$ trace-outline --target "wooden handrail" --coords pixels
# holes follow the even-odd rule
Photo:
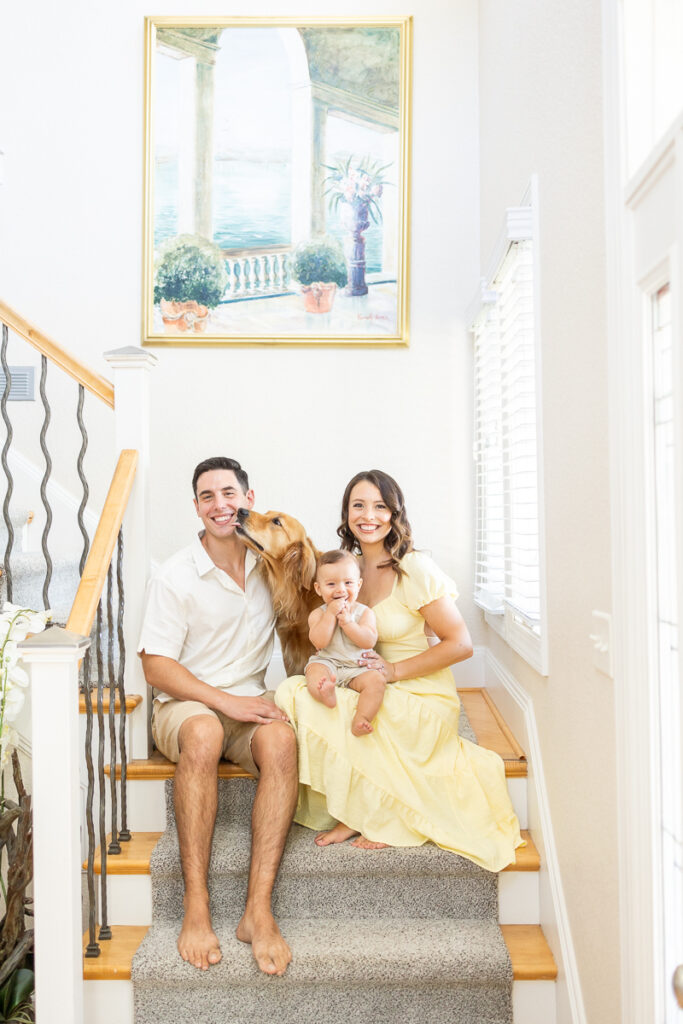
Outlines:
[[[67,630],[86,636],[90,633],[121,525],[134,480],[138,459],[138,451],[126,449],[121,451],[104,506],[67,623]]]
[[[114,387],[110,381],[94,372],[40,331],[0,300],[0,322],[4,323],[16,333],[93,394],[114,409]]]

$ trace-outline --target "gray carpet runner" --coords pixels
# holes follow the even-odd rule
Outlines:
[[[316,848],[311,831],[294,824],[287,842],[274,895],[274,911],[295,958],[283,977],[266,977],[255,967],[250,948],[237,940],[233,933],[243,910],[249,861],[249,817],[256,784],[252,779],[219,781],[219,806],[210,867],[213,924],[221,942],[224,960],[205,973],[182,962],[175,947],[182,913],[183,888],[170,782],[166,784],[167,827],[152,856],[153,924],[133,960],[135,1023],[142,1024],[294,1024],[399,1022],[409,1024],[512,1024],[510,960],[497,923],[497,876],[430,844],[415,848],[389,849],[376,853],[354,849],[348,843],[324,849]],[[464,715],[461,733],[472,735]]]

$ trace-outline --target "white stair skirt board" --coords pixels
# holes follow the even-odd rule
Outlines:
[[[529,783],[534,788],[530,799],[534,809],[534,820],[528,825],[541,852],[543,878],[540,885],[540,923],[549,942],[558,968],[558,977],[555,983],[555,1003],[562,1024],[587,1024],[578,970],[562,883],[543,768],[540,743],[532,701],[522,686],[490,651],[486,648],[486,683],[503,716],[517,734],[517,738],[525,750],[530,764]],[[511,722],[509,708],[513,708],[515,721]],[[496,699],[501,691],[506,701]],[[520,735],[519,722],[520,717],[524,724]],[[522,781],[510,779],[508,783]],[[559,941],[552,941],[555,935]]]
[[[97,981],[85,981],[83,985],[84,993],[84,1024],[134,1024],[133,987],[131,980],[101,980]]]
[[[133,997],[133,986],[130,980],[109,980],[105,981],[84,981],[84,1024],[134,1024]],[[514,981],[512,989],[513,1013],[514,1024],[555,1024],[555,981]],[[173,1024],[159,1021],[159,1024]]]

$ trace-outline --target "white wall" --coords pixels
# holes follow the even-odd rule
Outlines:
[[[591,610],[611,610],[607,398],[607,360],[603,199],[600,6],[587,0],[566,4],[536,0],[514,5],[500,0],[480,0],[481,245],[484,263],[496,240],[505,207],[518,204],[534,171],[539,177],[543,419],[550,675],[542,679],[486,626],[484,642],[533,699],[563,885],[585,1001],[587,1021],[612,1024],[620,1020],[614,709],[612,680],[596,671],[592,663]],[[561,1003],[559,1021],[569,1021],[567,1006]],[[558,937],[549,929],[550,942],[558,949]]]
[[[429,548],[461,584],[465,615],[474,614],[468,596],[471,559],[471,467],[470,350],[462,313],[473,293],[478,273],[477,22],[475,1],[422,0],[414,25],[411,343],[409,350],[273,348],[158,349],[159,367],[153,372],[153,557],[161,559],[186,542],[194,523],[189,480],[195,463],[207,455],[225,453],[240,459],[250,472],[260,509],[275,507],[298,515],[321,547],[334,544],[340,498],[347,479],[357,470],[377,466],[395,474],[405,491],[418,545]],[[150,9],[142,0],[124,0],[114,8],[76,1],[60,8],[42,0],[28,9],[15,5],[4,13],[0,60],[0,92],[6,105],[0,121],[0,148],[5,151],[5,184],[0,187],[0,220],[3,225],[0,272],[3,299],[106,376],[102,351],[140,342],[143,126],[143,17]],[[211,14],[211,8],[198,0],[169,0],[163,14]],[[295,13],[338,16],[344,8],[327,0],[299,3]],[[286,0],[275,0],[233,13],[293,13]],[[372,13],[388,16],[397,13],[392,0],[376,0]]]

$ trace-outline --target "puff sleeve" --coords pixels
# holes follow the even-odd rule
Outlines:
[[[417,611],[421,608],[442,597],[449,596],[455,601],[459,595],[455,582],[435,564],[429,556],[419,551],[412,551],[401,560],[401,567],[404,571],[404,575],[401,580],[401,586],[406,606],[412,611]]]

